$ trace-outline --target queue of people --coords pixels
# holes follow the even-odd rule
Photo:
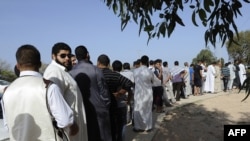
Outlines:
[[[70,46],[63,42],[58,42],[52,46],[52,59],[42,75],[39,71],[41,64],[41,56],[39,51],[35,46],[27,44],[18,48],[16,52],[16,70],[18,78],[6,87],[1,103],[3,108],[4,125],[9,132],[10,140],[26,141],[41,140],[57,140],[80,141],[124,141],[126,138],[125,132],[127,123],[132,123],[133,131],[138,132],[150,132],[153,128],[153,112],[161,113],[164,112],[164,106],[169,107],[176,106],[181,99],[187,99],[191,95],[197,96],[207,92],[214,93],[218,92],[217,84],[223,80],[224,86],[224,91],[230,90],[234,87],[240,87],[244,79],[245,70],[240,62],[238,66],[228,63],[221,69],[219,62],[214,62],[208,66],[202,61],[190,65],[186,62],[181,67],[178,61],[174,61],[174,67],[168,68],[168,62],[160,59],[150,60],[148,56],[144,55],[134,62],[134,66],[132,70],[129,63],[116,60],[111,63],[110,59],[107,54],[102,54],[98,57],[96,66],[91,62],[89,53],[86,47],[82,45],[76,47],[73,54]]]
[[[244,65],[241,60],[236,60],[235,59],[234,64],[232,62],[228,62],[222,65],[220,61],[214,62],[213,62],[207,66],[206,72],[206,76],[204,80],[204,88],[202,91],[205,93],[217,93],[222,91],[226,92],[231,91],[234,89],[238,89],[242,86],[244,81],[246,78],[246,69]]]

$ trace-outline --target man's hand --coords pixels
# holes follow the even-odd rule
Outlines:
[[[126,94],[127,91],[124,89],[119,89],[118,91],[113,93],[113,94],[115,97],[116,98],[120,97],[122,95]]]
[[[121,95],[117,92],[113,93],[113,94],[115,97],[116,99]]]
[[[69,135],[72,136],[76,135],[78,133],[79,129],[78,125],[76,125],[78,124],[74,122],[70,127]]]

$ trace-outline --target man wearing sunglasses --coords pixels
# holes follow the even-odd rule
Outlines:
[[[55,50],[53,51],[57,52],[59,53],[57,54],[53,54],[52,52],[52,59],[56,61],[56,63],[57,63],[65,67],[67,70],[68,71],[71,69],[72,65],[71,59],[72,55],[70,51],[68,50],[60,50],[59,52],[57,51],[59,50]]]
[[[52,60],[51,62],[46,69],[44,73],[44,78],[53,82],[59,86],[61,90],[66,102],[67,102],[74,112],[74,118],[77,126],[75,126],[74,131],[71,130],[71,134],[69,137],[70,140],[75,141],[87,141],[88,138],[87,133],[86,119],[85,112],[85,108],[83,103],[83,99],[79,88],[78,87],[76,82],[71,75],[67,72],[71,66],[71,50],[70,46],[65,43],[61,42],[55,44],[52,48]],[[75,132],[73,136],[72,132]]]

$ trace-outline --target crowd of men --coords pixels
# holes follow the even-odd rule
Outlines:
[[[220,70],[215,70],[216,63],[206,66],[201,60],[196,64],[189,65],[186,61],[183,67],[179,65],[178,61],[174,61],[174,67],[168,68],[168,62],[160,59],[150,60],[148,56],[144,55],[135,61],[132,69],[128,62],[123,63],[119,60],[115,60],[111,63],[108,55],[102,54],[98,57],[96,66],[91,62],[89,53],[86,47],[82,45],[76,47],[73,54],[70,46],[63,42],[58,42],[52,46],[52,59],[50,63],[43,74],[38,71],[41,66],[41,56],[39,51],[35,46],[27,44],[18,48],[16,52],[16,64],[15,71],[18,78],[5,88],[1,103],[3,108],[4,124],[10,135],[10,140],[26,141],[41,140],[59,140],[82,141],[124,141],[126,137],[125,134],[126,124],[132,123],[134,132],[149,132],[153,129],[152,112],[160,113],[164,112],[164,106],[175,106],[181,99],[185,99],[192,95],[196,96],[208,92],[213,93],[218,90],[214,87],[216,83],[215,78],[223,79],[226,88],[224,90],[232,89],[233,84],[230,79],[234,79],[231,73],[231,69],[236,72],[236,67],[230,67],[233,64],[228,63]],[[239,64],[239,71],[243,68]]]
[[[220,61],[216,62],[213,62],[206,67],[205,66],[206,70],[204,80],[204,86],[203,91],[207,93],[217,93],[222,91],[227,92],[227,91],[231,91],[234,89],[239,89],[243,84],[247,76],[247,73],[245,65],[243,64],[241,60],[235,60],[234,63],[230,62],[228,62],[223,65],[222,65]]]

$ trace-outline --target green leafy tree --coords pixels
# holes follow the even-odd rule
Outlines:
[[[249,51],[250,44],[249,39],[250,41],[250,31],[247,31],[239,33],[240,38],[241,37],[238,41],[238,44],[233,44],[229,47],[228,45],[227,47],[229,54],[235,59],[239,59],[239,58],[245,62],[245,63],[250,64],[250,49]],[[247,74],[247,79],[244,81],[243,86],[239,89],[241,90],[245,89],[246,93],[246,95],[244,99],[241,101],[244,101],[249,97],[250,93],[250,76],[248,75]]]
[[[9,64],[5,61],[0,59],[0,79],[3,79],[11,82],[12,81],[16,78],[16,76],[10,66],[10,64]]]
[[[196,58],[195,58],[191,61],[195,64],[200,60],[202,60],[206,62],[206,64],[210,64],[214,61],[216,61],[216,58],[213,54],[209,49],[205,49],[201,50],[199,54],[197,54]]]
[[[250,61],[249,57],[250,57],[249,45],[249,41],[245,40],[246,39],[250,40],[249,39],[249,35],[247,35],[248,37],[240,41],[241,43],[237,46],[233,46],[235,47],[234,49],[230,48],[228,49],[230,49],[232,54],[233,54],[233,51],[239,51],[236,53],[238,53],[235,58],[236,59],[240,58],[241,59],[247,63],[248,65]],[[242,99],[242,102],[246,100],[249,97],[250,93],[250,77],[248,73],[247,78],[244,82],[242,86],[240,87],[240,91],[244,89],[245,89],[246,94],[245,98]],[[245,34],[250,34],[249,33],[249,31],[245,32],[247,33],[244,33],[244,37],[246,37]]]
[[[10,70],[10,64],[9,64],[5,61],[0,59],[0,71],[5,70]]]
[[[4,70],[2,71],[1,72],[1,79],[7,80],[7,81],[11,82],[17,78],[17,77],[14,73],[13,71],[9,70]]]
[[[250,31],[243,31],[245,32],[241,32],[240,31],[239,36],[241,38],[237,39],[236,35],[234,36],[235,40],[237,40],[237,45],[236,43],[232,43],[230,47],[229,45],[229,42],[226,42],[226,46],[228,53],[230,57],[230,58],[235,59],[233,60],[239,59],[243,60],[245,63],[250,64]]]
[[[0,79],[3,79],[11,82],[15,79],[17,78],[17,77],[14,71],[14,67],[13,69],[9,66],[11,65],[7,63],[7,62],[0,59]],[[45,64],[43,62],[39,70],[40,73],[44,73],[45,70],[48,65],[49,64]]]
[[[158,38],[167,36],[170,37],[174,30],[177,25],[186,26],[179,14],[180,11],[184,11],[184,8],[189,8],[193,11],[191,16],[193,24],[198,27],[197,20],[198,18],[204,27],[208,27],[204,35],[205,42],[207,45],[209,41],[213,46],[216,46],[216,40],[218,39],[222,41],[222,46],[228,38],[229,44],[235,41],[233,37],[234,30],[237,35],[238,33],[237,27],[235,23],[235,18],[242,15],[240,11],[242,7],[242,2],[246,3],[250,3],[250,0],[242,0],[244,1],[236,0],[174,0],[103,0],[108,7],[113,9],[113,12],[119,16],[121,20],[121,30],[124,30],[127,25],[132,19],[135,23],[139,24],[139,36],[142,30],[148,34],[148,41],[153,38],[158,37]],[[161,22],[153,23],[154,14],[158,14],[159,20]]]

